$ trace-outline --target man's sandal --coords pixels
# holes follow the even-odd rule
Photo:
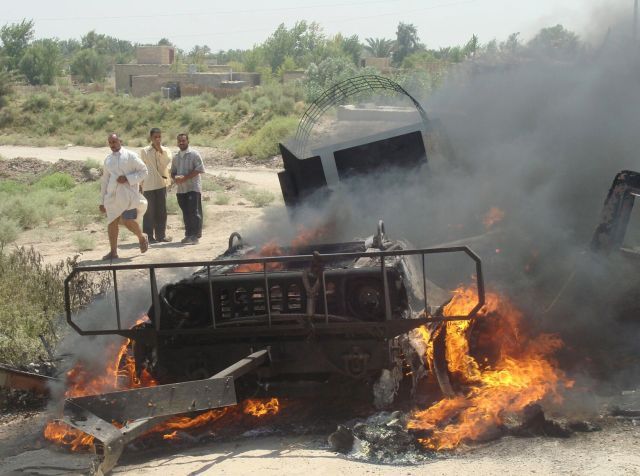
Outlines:
[[[117,253],[110,252],[101,258],[103,259],[101,260],[111,260],[118,259],[119,257]]]
[[[148,250],[149,246],[149,240],[147,235],[145,234],[143,234],[143,240],[139,242],[140,249],[141,253],[145,253]]]

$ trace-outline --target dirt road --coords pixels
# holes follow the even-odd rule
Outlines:
[[[173,450],[165,448],[160,452],[127,452],[114,470],[114,474],[210,475],[217,474],[242,475],[255,473],[264,476],[299,475],[317,476],[347,474],[368,474],[376,476],[422,475],[457,475],[492,476],[497,474],[510,475],[640,475],[640,455],[637,450],[640,434],[634,420],[616,420],[608,418],[598,421],[604,427],[601,432],[577,434],[568,439],[538,438],[507,438],[453,454],[437,456],[428,461],[413,465],[382,465],[361,461],[331,452],[326,443],[326,435],[293,436],[289,435],[259,437],[246,435],[230,441],[182,446]],[[71,474],[87,474],[91,459],[91,455],[70,453],[52,448],[42,441],[39,432],[44,420],[41,415],[26,420],[17,419],[0,427],[0,474],[66,475]]]
[[[23,158],[36,158],[48,162],[55,162],[60,159],[85,161],[87,159],[102,161],[110,151],[106,146],[101,148],[80,146],[60,147],[40,147],[0,145],[0,156],[7,159],[22,157]]]
[[[90,159],[102,162],[110,151],[108,147],[87,147],[81,146],[59,147],[36,147],[1,145],[0,150],[0,156],[7,159],[20,158],[35,158],[47,162],[53,163],[61,159],[80,161]],[[208,172],[214,175],[233,176],[239,180],[279,194],[280,190],[276,170],[264,167],[214,167],[208,166]],[[200,150],[204,158],[214,153],[215,149],[194,147]]]

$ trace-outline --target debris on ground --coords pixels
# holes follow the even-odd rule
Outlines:
[[[98,180],[102,173],[100,169],[88,166],[85,162],[61,159],[54,163],[52,163],[33,158],[25,158],[19,157],[14,159],[0,160],[0,179],[8,179],[22,182],[31,183],[43,176],[58,172],[70,175],[78,182],[89,182]]]

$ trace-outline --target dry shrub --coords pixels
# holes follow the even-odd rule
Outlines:
[[[69,258],[54,265],[44,263],[41,255],[32,248],[20,247],[10,252],[0,251],[0,361],[13,365],[21,365],[35,361],[46,354],[39,336],[43,336],[49,344],[55,344],[61,333],[61,317],[64,311],[64,279],[77,264],[77,258]],[[104,293],[109,287],[110,283],[108,273],[85,273],[72,281],[70,290],[72,311],[76,311],[86,306],[97,294]]]

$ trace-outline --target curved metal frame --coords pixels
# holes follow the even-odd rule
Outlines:
[[[347,79],[336,84],[322,93],[306,110],[303,115],[298,126],[295,137],[295,147],[297,155],[302,158],[304,154],[311,132],[317,121],[327,110],[351,96],[366,91],[384,90],[393,91],[404,95],[409,98],[420,115],[425,125],[429,122],[426,112],[422,107],[419,102],[397,83],[388,78],[375,75],[365,75]]]

